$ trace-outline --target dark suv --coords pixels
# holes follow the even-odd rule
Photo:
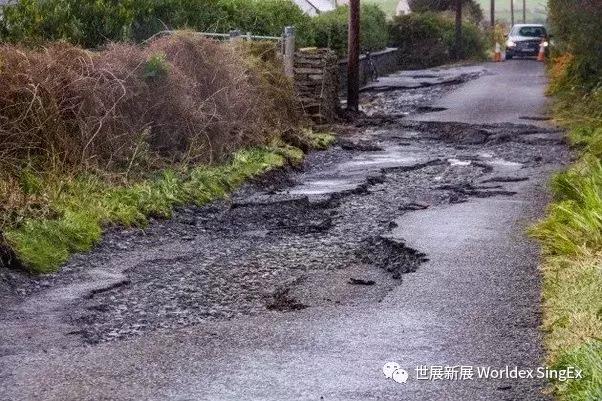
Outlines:
[[[538,56],[540,44],[543,41],[547,54],[547,49],[549,45],[549,38],[545,26],[538,24],[518,24],[513,26],[507,38],[506,45],[506,59],[511,59],[514,57],[525,57]]]

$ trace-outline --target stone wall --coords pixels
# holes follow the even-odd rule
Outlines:
[[[340,111],[340,103],[339,96],[346,92],[347,80],[347,61],[338,59],[333,51],[326,49],[307,48],[298,50],[295,54],[294,63],[294,73],[295,89],[303,108],[304,113],[316,123],[321,124],[335,121]],[[402,55],[398,48],[389,48],[382,51],[372,53],[371,55],[379,76],[384,76],[400,70],[402,66]],[[362,55],[360,59],[360,85],[362,86],[368,83],[369,68],[366,56]]]
[[[402,69],[402,55],[400,50],[396,48],[389,48],[381,51],[371,53],[372,59],[376,67],[379,76],[387,75]],[[368,63],[365,55],[360,56],[360,87],[368,83],[368,75],[369,73],[368,64]],[[339,63],[341,90],[346,92],[347,82],[347,60],[341,60]]]
[[[299,49],[295,54],[294,65],[294,77],[296,93],[300,100],[305,114],[317,124],[322,124],[336,121],[340,107],[339,98],[340,89],[339,78],[339,64],[335,53],[330,49]]]

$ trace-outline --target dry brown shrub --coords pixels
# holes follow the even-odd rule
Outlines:
[[[76,170],[93,168],[121,172],[136,166],[148,168],[150,163],[165,162],[213,162],[239,147],[263,143],[277,133],[296,127],[299,122],[292,87],[279,71],[278,62],[266,56],[266,51],[258,55],[239,45],[224,44],[187,33],[181,33],[168,37],[158,38],[144,47],[127,44],[111,44],[101,52],[91,52],[66,44],[53,44],[39,51],[11,45],[0,45],[0,171],[17,171],[25,164],[38,168],[58,167]]]

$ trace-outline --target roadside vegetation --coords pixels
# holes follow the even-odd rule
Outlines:
[[[224,196],[247,179],[273,168],[301,161],[302,151],[287,144],[283,138],[308,149],[313,145],[320,147],[332,139],[327,135],[315,135],[303,129],[303,121],[289,80],[283,75],[272,43],[223,44],[183,32],[172,36],[157,38],[146,45],[112,44],[102,51],[93,52],[63,43],[33,49],[15,45],[0,45],[0,111],[0,254],[3,264],[18,265],[32,272],[51,272],[66,261],[71,253],[89,250],[100,238],[103,229],[110,225],[145,225],[149,216],[168,217],[175,206],[192,203],[199,205]]]
[[[333,11],[321,14],[312,19],[312,27],[314,39],[314,44],[318,47],[328,47],[332,49],[341,57],[346,55],[347,51],[348,17],[349,12],[348,7],[340,7]],[[362,51],[369,51],[380,50],[386,48],[389,41],[389,34],[387,26],[387,18],[385,13],[380,7],[370,4],[363,4],[361,8],[361,35],[360,40]]]
[[[593,401],[602,399],[602,61],[599,56],[602,51],[602,9],[589,1],[549,0],[549,9],[555,43],[555,53],[549,70],[551,81],[549,91],[556,99],[554,113],[557,121],[569,129],[569,140],[579,156],[578,160],[564,172],[555,176],[552,182],[554,202],[549,208],[547,217],[532,230],[532,234],[541,241],[544,252],[543,268],[544,278],[543,296],[544,306],[544,324],[549,363],[556,368],[571,366],[584,370],[584,379],[553,383],[556,396],[560,401]]]
[[[455,23],[453,17],[446,13],[436,13],[429,11],[395,17],[390,26],[390,43],[394,46],[400,48],[403,55],[403,65],[407,68],[424,68],[439,65],[453,61]],[[464,59],[483,59],[485,51],[485,34],[479,27],[466,18],[463,23],[461,48],[460,53]]]
[[[190,29],[203,32],[227,32],[233,29],[240,29],[243,33],[250,32],[256,35],[280,36],[284,26],[295,25],[304,42],[311,43],[310,20],[291,0],[129,0],[123,1],[101,0],[18,0],[13,4],[4,8],[3,16],[0,20],[0,40],[16,43],[42,43],[48,41],[62,40],[88,48],[95,48],[109,42],[130,41],[140,42],[147,39],[157,32],[169,29]]]

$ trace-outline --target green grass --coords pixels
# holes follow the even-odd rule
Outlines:
[[[568,367],[582,367],[583,371],[583,380],[570,380],[556,383],[556,394],[558,398],[564,401],[597,401],[602,400],[602,357],[602,342],[598,341],[596,342],[589,342],[564,352],[559,356],[553,368],[556,369],[565,369]]]
[[[46,195],[49,206],[57,217],[53,218],[27,218],[16,227],[7,229],[4,233],[5,238],[20,260],[31,272],[46,273],[54,271],[69,258],[70,254],[89,250],[100,240],[103,229],[106,225],[145,226],[149,216],[169,218],[175,206],[186,204],[200,205],[225,196],[248,179],[259,175],[271,169],[281,167],[289,161],[298,161],[303,153],[290,147],[279,147],[250,149],[236,152],[229,163],[217,166],[199,166],[181,171],[165,170],[152,179],[148,179],[128,186],[113,186],[93,175],[81,176],[66,180],[54,177],[40,178],[27,173],[24,180],[27,191],[38,191]]]
[[[312,148],[322,150],[326,149],[334,144],[336,140],[335,136],[329,133],[309,133],[310,143]]]
[[[556,95],[555,115],[557,121],[569,129],[569,140],[581,157],[565,171],[556,175],[550,182],[555,201],[549,206],[547,217],[532,228],[531,234],[541,242],[544,255],[542,266],[543,278],[543,291],[544,329],[548,354],[548,364],[556,369],[571,366],[584,370],[583,380],[553,381],[554,394],[559,401],[594,401],[602,399],[602,89],[587,94],[577,93],[574,86],[563,83],[563,74],[557,74],[557,68],[553,66],[551,91]]]

